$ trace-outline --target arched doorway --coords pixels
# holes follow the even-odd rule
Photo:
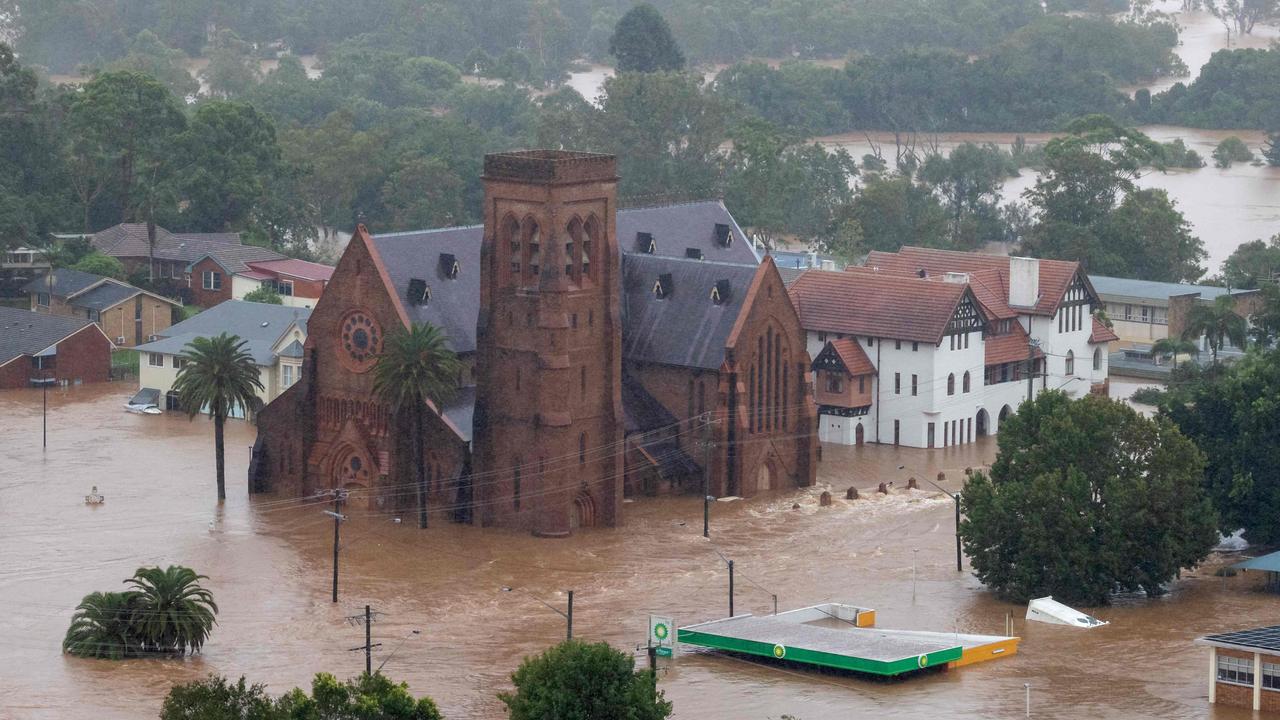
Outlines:
[[[1002,408],[998,416],[999,424],[1002,425],[1010,414],[1013,413],[1009,405],[1002,406]]]
[[[988,427],[989,419],[987,411],[984,409],[980,409],[977,414],[975,419],[976,431],[976,435],[980,437],[988,435]]]
[[[574,510],[572,518],[572,528],[591,527],[595,526],[595,509],[594,500],[587,491],[583,490],[574,498]]]
[[[772,473],[768,463],[764,463],[759,466],[757,477],[757,492],[772,490]]]
[[[858,423],[856,427],[855,434],[855,445],[859,447],[864,446],[864,427],[862,423]]]

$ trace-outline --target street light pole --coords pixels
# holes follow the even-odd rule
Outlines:
[[[943,488],[931,479],[925,478],[930,484],[953,499],[955,506],[955,536],[956,562],[957,572],[963,572],[961,541],[960,530],[960,514],[961,516],[960,502],[961,496],[959,492],[953,493]]]
[[[566,636],[567,640],[572,640],[573,636],[573,614],[574,590],[567,590],[567,612],[563,611],[535,596],[522,588],[516,588],[504,586],[499,589],[504,592],[511,592],[518,590],[531,599],[541,604],[566,619]]]

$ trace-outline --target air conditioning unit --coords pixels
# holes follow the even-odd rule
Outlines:
[[[115,340],[115,344],[118,345],[124,345],[125,343],[125,338],[122,336],[118,336]]]
[[[148,336],[148,342],[154,342],[158,340],[159,340],[159,336],[153,334]]]

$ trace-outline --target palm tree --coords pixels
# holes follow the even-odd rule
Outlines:
[[[1161,338],[1152,345],[1152,351],[1153,355],[1172,357],[1173,369],[1177,368],[1179,354],[1191,354],[1198,355],[1200,350],[1196,343],[1188,340],[1177,338]]]
[[[199,580],[208,578],[182,566],[170,566],[163,570],[158,567],[141,568],[125,583],[133,586],[132,631],[148,651],[160,653],[198,651],[216,623],[215,617],[218,609],[211,592],[200,585]]]
[[[136,594],[132,592],[95,592],[85,596],[77,607],[62,644],[63,651],[77,656],[110,659],[120,659],[137,654],[139,648],[131,629],[131,625]]]
[[[427,528],[427,510],[424,449],[425,409],[428,399],[439,411],[455,392],[460,362],[447,345],[447,336],[432,324],[414,324],[408,328],[395,331],[386,337],[383,350],[374,369],[374,392],[392,407],[399,419],[408,414],[416,475],[420,528]]]
[[[225,500],[224,423],[234,408],[241,407],[247,412],[253,409],[258,400],[256,392],[263,389],[258,369],[250,353],[245,350],[246,341],[224,333],[212,338],[199,337],[188,343],[180,357],[185,363],[178,372],[173,388],[179,395],[182,409],[191,418],[202,412],[208,412],[212,417],[215,429],[216,478],[219,503]]]
[[[1246,341],[1247,323],[1245,319],[1234,311],[1234,298],[1230,295],[1221,295],[1210,305],[1198,304],[1193,306],[1188,316],[1188,324],[1182,335],[1183,340],[1205,336],[1209,345],[1213,362],[1217,363],[1219,350],[1228,342],[1243,349]]]

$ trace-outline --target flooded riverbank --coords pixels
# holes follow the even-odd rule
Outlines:
[[[340,603],[329,603],[332,526],[323,502],[246,495],[244,480],[253,429],[238,421],[228,425],[228,503],[219,510],[214,499],[211,425],[205,419],[129,415],[120,408],[130,388],[110,384],[50,394],[49,450],[40,449],[40,397],[35,391],[0,392],[0,598],[10,611],[10,637],[0,648],[0,718],[114,719],[153,717],[169,685],[219,673],[267,683],[274,693],[307,682],[316,670],[351,676],[361,671],[363,631],[343,620],[370,603],[381,613],[373,631],[378,664],[404,640],[384,671],[436,699],[449,719],[502,717],[495,695],[521,659],[561,639],[564,620],[522,593],[500,592],[509,585],[558,606],[575,589],[575,635],[632,649],[644,639],[648,612],[666,613],[684,625],[725,615],[727,572],[716,551],[737,563],[737,612],[769,613],[775,592],[783,609],[825,601],[844,601],[876,608],[883,626],[998,633],[1007,610],[1019,618],[1025,608],[997,601],[969,574],[954,571],[952,501],[934,492],[902,490],[908,474],[931,477],[942,469],[954,489],[964,468],[990,462],[994,440],[952,450],[826,447],[818,487],[712,506],[712,543],[700,537],[701,505],[695,498],[642,498],[627,504],[622,528],[589,530],[561,542],[449,524],[437,518],[427,532],[355,509],[342,531]],[[900,683],[792,672],[727,657],[689,652],[666,665],[659,683],[683,719],[803,718],[1021,718],[1024,682],[1031,683],[1035,717],[1166,718],[1244,718],[1206,705],[1206,651],[1190,641],[1205,632],[1280,622],[1274,597],[1249,590],[1255,578],[1213,579],[1207,571],[1188,574],[1166,599],[1128,602],[1097,612],[1114,624],[1091,632],[1016,623],[1025,640],[1017,657]],[[62,656],[58,645],[76,602],[89,591],[116,589],[139,565],[181,563],[204,572],[223,612],[202,654],[183,661],[89,661]],[[894,493],[846,503],[843,490],[893,480]],[[100,507],[82,504],[91,484],[107,497]],[[828,486],[838,500],[820,509],[816,495]],[[912,556],[918,564],[913,603]]]

